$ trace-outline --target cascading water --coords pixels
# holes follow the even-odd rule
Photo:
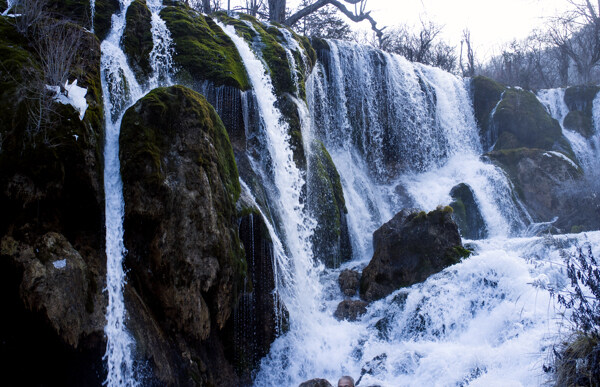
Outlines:
[[[90,0],[90,22],[91,26],[90,30],[93,34],[94,32],[94,28],[95,10],[95,0]]]
[[[123,288],[125,281],[125,275],[122,264],[125,248],[123,242],[123,225],[124,211],[123,188],[120,172],[119,149],[119,136],[122,117],[126,110],[145,94],[145,90],[139,85],[120,45],[125,27],[125,15],[132,0],[121,0],[119,12],[112,17],[111,31],[101,45],[101,72],[103,96],[105,105],[105,121],[106,131],[104,157],[105,161],[104,176],[106,232],[107,278],[107,290],[109,301],[106,314],[107,324],[105,328],[107,343],[105,358],[107,365],[107,376],[106,385],[111,386],[133,386],[138,385],[133,356],[135,342],[126,329],[126,313],[123,295]],[[155,37],[155,34],[162,30],[153,28],[153,42],[163,42],[168,45],[155,46],[153,51],[162,50],[157,56],[170,54],[168,31],[166,36]],[[170,64],[170,59],[152,61],[154,77],[158,85],[159,74],[168,74],[170,68],[163,65]],[[162,5],[155,2],[152,12],[157,13]],[[162,78],[168,80],[168,75]]]
[[[548,89],[546,90],[540,90],[537,95],[539,100],[545,105],[551,116],[559,122],[561,126],[563,134],[570,142],[575,155],[586,173],[594,173],[600,169],[600,92],[593,101],[592,114],[593,133],[588,139],[577,132],[564,127],[564,122],[566,117],[569,113],[569,109],[565,101],[565,89]]]

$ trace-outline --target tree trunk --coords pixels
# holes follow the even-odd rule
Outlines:
[[[268,0],[269,8],[269,20],[273,22],[283,23],[285,20],[286,0]]]
[[[210,0],[202,0],[202,4],[203,10],[204,13],[209,14],[211,13],[211,7]]]

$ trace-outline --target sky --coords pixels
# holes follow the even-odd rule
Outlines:
[[[392,26],[402,24],[415,25],[419,24],[419,20],[432,21],[444,27],[442,33],[444,40],[451,45],[460,45],[462,31],[468,27],[471,32],[471,38],[475,52],[480,58],[488,58],[500,52],[501,46],[515,39],[524,39],[533,29],[542,27],[545,18],[557,15],[569,8],[567,0],[367,0],[367,8],[380,26]],[[358,26],[350,21],[353,29],[369,29],[370,25],[365,21]],[[300,0],[288,0],[288,7],[295,8]],[[243,0],[231,0],[233,6],[243,3]]]

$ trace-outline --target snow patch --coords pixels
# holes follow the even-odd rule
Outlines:
[[[64,269],[66,266],[66,259],[61,259],[63,260],[60,260],[52,262],[53,266],[57,269]]]
[[[560,158],[566,161],[572,165],[575,169],[579,169],[579,167],[575,162],[565,155],[559,152],[555,151],[548,151],[543,154],[544,156],[549,157],[555,156]]]
[[[80,120],[82,120],[88,107],[87,100],[86,102],[85,96],[87,93],[87,88],[84,88],[77,86],[77,80],[73,81],[70,85],[67,79],[64,86],[66,93],[62,92],[59,86],[52,86],[46,85],[47,89],[56,93],[55,97],[54,97],[57,102],[67,105],[70,105],[78,111]]]

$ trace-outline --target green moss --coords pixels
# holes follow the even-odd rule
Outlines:
[[[181,3],[166,7],[161,11],[161,15],[171,33],[175,47],[174,61],[179,70],[177,76],[183,82],[211,81],[217,86],[223,85],[232,86],[242,90],[248,90],[250,86],[243,63],[233,42],[209,17],[204,16]]]
[[[144,0],[135,0],[128,8],[126,15],[126,25],[122,41],[123,49],[129,60],[134,70],[139,81],[148,78],[152,71],[150,63],[150,54],[153,48],[153,44],[151,19],[152,15]]]
[[[591,114],[593,106],[593,102],[596,96],[600,90],[600,86],[573,86],[575,87],[570,87],[565,90],[564,100],[566,104],[570,111],[580,111],[591,117]]]
[[[67,19],[88,29],[91,29],[90,16],[91,13],[89,0],[49,0],[47,4],[47,8],[56,18]]]
[[[8,5],[7,0],[0,0],[0,13],[2,13],[6,10]]]
[[[489,133],[492,129],[490,126],[490,115],[493,110],[501,99],[503,93],[506,89],[504,86],[488,78],[481,76],[472,77],[470,84],[475,117],[481,131],[481,137],[485,139],[489,137]],[[485,144],[486,148],[492,145],[492,143]]]
[[[493,150],[525,148],[533,148],[547,150],[560,150],[567,154],[570,158],[575,159],[574,154],[569,143],[563,135],[559,123],[551,117],[533,93],[520,89],[510,89],[505,92],[501,102],[499,103],[494,116],[494,124],[499,132],[499,138]]]
[[[452,254],[454,257],[458,257],[460,259],[464,259],[469,257],[472,253],[472,251],[462,246],[456,246],[452,248]]]
[[[120,8],[120,4],[119,0],[96,0],[95,3],[94,31],[98,37],[100,41],[104,40],[110,30],[111,26],[112,15],[117,12],[118,12]]]
[[[584,231],[585,231],[585,227],[581,225],[573,225],[570,230],[570,233],[576,234],[574,233],[580,233]]]
[[[164,154],[171,145],[169,140],[175,133],[176,125],[185,125],[189,122],[194,122],[198,130],[205,132],[210,138],[216,152],[216,158],[211,158],[209,162],[218,164],[219,178],[225,186],[233,204],[239,197],[241,190],[239,183],[238,172],[228,135],[220,119],[217,114],[204,97],[191,90],[181,86],[175,86],[168,88],[157,88],[149,93],[128,110],[123,118],[120,142],[127,145],[128,152],[121,154],[123,176],[124,180],[145,170],[151,183],[160,185],[165,179],[162,162]],[[208,151],[198,155],[198,160],[209,157],[212,153]],[[223,214],[229,216],[234,216],[234,214]],[[204,164],[199,160],[199,166]]]

